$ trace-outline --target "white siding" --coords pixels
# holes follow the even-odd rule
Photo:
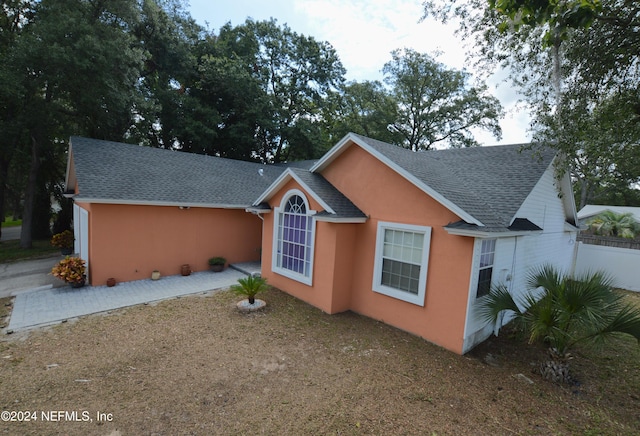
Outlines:
[[[574,258],[576,231],[568,231],[565,223],[566,213],[563,200],[559,196],[555,184],[555,179],[552,166],[550,167],[537,184],[522,205],[514,218],[525,218],[542,228],[544,232],[526,236],[506,237],[497,239],[492,281],[492,285],[505,284],[515,296],[525,293],[527,275],[531,269],[546,264],[552,264],[560,270],[571,272]],[[465,342],[463,352],[467,352],[476,345],[486,339],[493,331],[493,326],[481,320],[478,315],[476,293],[480,246],[480,239],[476,239],[470,284],[468,310],[465,331]],[[503,324],[509,320],[504,319]]]

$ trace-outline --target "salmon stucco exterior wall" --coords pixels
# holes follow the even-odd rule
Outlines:
[[[263,242],[267,256],[263,256],[263,274],[271,284],[329,313],[351,310],[410,332],[458,353],[462,353],[466,312],[469,290],[474,242],[473,238],[449,235],[442,227],[460,218],[357,145],[352,145],[322,171],[322,175],[370,218],[364,223],[329,223],[320,221],[316,223],[313,281],[311,286],[289,279],[271,271],[274,214],[265,215]],[[424,307],[416,305],[373,291],[373,281],[377,228],[380,221],[432,227]],[[268,201],[273,208],[279,206],[283,196],[291,189],[305,190],[292,180]],[[322,211],[309,192],[305,192],[313,210]]]
[[[76,203],[89,213],[89,234],[90,284],[102,286],[110,276],[119,281],[129,281],[149,278],[153,270],[157,269],[164,275],[179,275],[181,264],[189,264],[193,272],[208,269],[208,258],[222,255],[229,263],[260,260],[261,222],[259,218],[240,209],[181,208],[174,206],[149,206]]]
[[[344,311],[349,309],[350,268],[349,267],[354,237],[353,225],[343,225],[321,222],[316,222],[316,235],[314,249],[313,284],[309,286],[276,273],[271,270],[273,255],[272,251],[275,213],[264,214],[262,270],[262,276],[266,278],[270,284],[330,314]],[[301,191],[305,194],[311,210],[318,212],[322,211],[321,207],[312,196],[294,181],[289,181],[270,201],[272,208],[278,207],[284,195],[294,189]],[[342,226],[338,230],[335,226]]]

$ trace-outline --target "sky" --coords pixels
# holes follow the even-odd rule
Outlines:
[[[217,33],[221,26],[229,22],[233,25],[241,24],[249,17],[255,20],[267,20],[274,17],[280,25],[286,24],[295,32],[313,37],[319,41],[327,41],[334,47],[347,73],[345,78],[349,81],[382,80],[382,66],[392,58],[390,54],[394,49],[411,48],[419,52],[427,53],[453,69],[464,70],[467,64],[463,42],[454,33],[454,28],[432,20],[419,21],[423,14],[422,0],[194,0],[190,0],[190,13],[196,21]],[[491,92],[500,100],[507,113],[501,121],[503,136],[500,142],[487,132],[475,132],[476,139],[483,145],[508,144],[530,142],[530,136],[528,132],[529,115],[517,106],[517,96],[509,85],[496,79],[491,79],[487,82]]]

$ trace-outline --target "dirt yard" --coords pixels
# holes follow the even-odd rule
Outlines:
[[[587,355],[578,352],[573,365],[579,385],[558,387],[542,380],[532,370],[542,355],[537,348],[525,348],[506,338],[493,339],[466,356],[459,356],[396,329],[352,313],[329,316],[274,289],[261,296],[269,304],[263,313],[241,314],[234,308],[238,297],[226,292],[188,297],[88,317],[43,330],[1,336],[0,349],[0,389],[0,435],[201,435],[270,434],[409,435],[608,434],[637,435],[640,431],[640,349],[634,340],[620,341],[605,350]],[[11,310],[3,299],[0,309]]]

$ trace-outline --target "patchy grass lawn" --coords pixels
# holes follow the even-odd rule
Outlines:
[[[187,297],[88,317],[44,330],[2,336],[0,347],[0,410],[36,413],[36,422],[0,422],[0,435],[152,435],[272,434],[411,435],[602,434],[637,435],[640,431],[640,348],[634,340],[620,340],[597,352],[578,350],[574,364],[577,386],[551,385],[531,371],[542,357],[540,348],[521,346],[505,336],[492,339],[465,356],[459,356],[382,323],[349,312],[330,316],[273,288],[261,296],[269,304],[264,312],[245,315],[234,309],[238,297],[226,292]],[[43,422],[42,415],[51,419],[50,411],[70,412],[61,422]],[[4,300],[0,304],[0,310],[8,310]],[[640,294],[629,295],[640,303]]]
[[[6,217],[5,220],[0,223],[0,225],[2,228],[9,227],[15,227],[23,225],[21,220],[13,220],[8,217]]]
[[[11,262],[21,260],[33,259],[61,252],[60,249],[52,246],[51,247],[50,240],[34,240],[32,249],[20,249],[20,240],[11,240],[9,241],[4,241],[0,242],[0,263]]]

